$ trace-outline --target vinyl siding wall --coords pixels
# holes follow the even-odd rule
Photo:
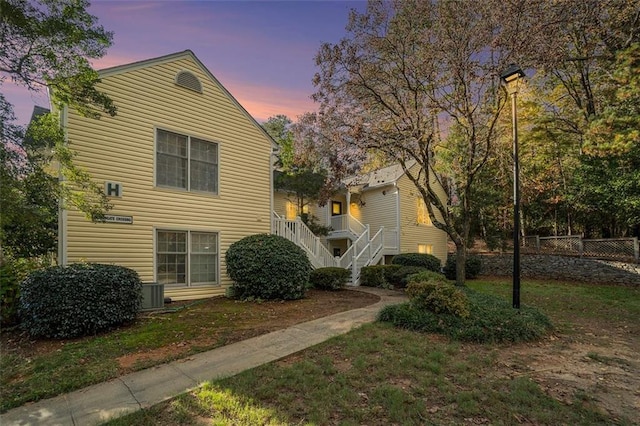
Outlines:
[[[414,252],[418,252],[418,244],[428,244],[433,246],[433,255],[439,258],[444,266],[447,256],[447,234],[431,225],[418,224],[418,216],[416,200],[420,195],[414,184],[404,174],[397,182],[400,200],[400,251],[403,253]],[[444,191],[440,188],[438,192],[444,200],[445,195]]]
[[[191,58],[187,57],[105,77],[99,87],[111,97],[118,108],[118,115],[114,117],[104,116],[97,120],[82,117],[72,111],[68,112],[67,133],[70,147],[77,152],[76,164],[87,169],[101,186],[105,180],[122,183],[123,197],[110,199],[114,207],[108,214],[133,216],[133,224],[92,223],[76,210],[66,211],[66,263],[83,261],[119,264],[136,270],[145,282],[155,281],[155,233],[157,229],[212,232],[218,233],[219,268],[217,285],[176,288],[165,286],[165,295],[177,299],[191,299],[223,294],[231,282],[227,277],[224,256],[230,244],[248,235],[270,232],[271,204],[271,142],[208,75]],[[218,143],[219,186],[217,195],[189,192],[177,189],[155,187],[155,133],[156,127]],[[176,74],[182,70],[189,70],[199,78],[203,88],[203,94],[173,84]]]
[[[397,202],[398,192],[395,186],[390,185],[366,191],[352,197],[351,210],[354,217],[364,224],[369,224],[372,236],[382,227],[387,231],[392,231],[397,229]]]

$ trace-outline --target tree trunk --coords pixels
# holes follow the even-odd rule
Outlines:
[[[464,243],[460,241],[456,241],[456,286],[465,286],[465,277],[466,255],[466,247]]]

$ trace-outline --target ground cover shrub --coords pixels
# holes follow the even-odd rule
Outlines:
[[[138,275],[134,270],[116,265],[94,264],[74,264],[63,267],[59,266],[46,268],[32,272],[20,285],[19,314],[23,328],[33,337],[63,338],[71,338],[95,334],[134,320],[141,306],[142,300],[142,284]]]
[[[441,269],[441,264],[440,260],[436,257],[430,254],[416,253],[403,253],[397,255],[393,257],[391,263],[396,265],[421,267],[432,271],[439,272]]]
[[[378,316],[379,321],[388,322],[397,327],[416,331],[443,334],[457,340],[480,343],[492,343],[532,341],[540,338],[553,328],[549,319],[542,313],[535,308],[522,305],[520,309],[513,309],[510,302],[498,297],[485,294],[463,287],[464,292],[469,302],[469,315],[465,318],[448,313],[437,313],[424,309],[419,309],[410,302],[385,307]]]
[[[351,273],[348,269],[337,267],[325,267],[313,270],[310,275],[310,283],[314,288],[326,290],[337,290],[342,288],[346,285]]]
[[[462,317],[464,318],[469,316],[469,303],[468,299],[463,291],[455,287],[451,281],[447,280],[443,274],[427,270],[408,276],[407,279],[408,283],[406,292],[410,299],[412,305],[418,309],[427,310],[437,313],[445,313]]]
[[[309,279],[312,267],[304,251],[294,243],[280,236],[265,234],[256,234],[244,238],[232,244],[226,252],[226,258],[227,272],[234,283],[230,292],[234,297],[245,300],[250,299],[261,299],[266,300],[275,299],[290,300],[303,298],[309,283]]]
[[[481,259],[477,256],[471,255],[467,255],[465,262],[465,279],[475,279],[480,273],[482,269],[482,264]],[[449,255],[445,264],[443,271],[446,277],[451,280],[456,280],[457,273],[456,272],[456,255]]]

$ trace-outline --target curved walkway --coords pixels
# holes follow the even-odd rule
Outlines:
[[[354,290],[372,293],[381,297],[380,301],[370,306],[343,312],[311,321],[205,352],[172,362],[130,374],[76,391],[13,409],[0,416],[0,424],[4,426],[15,425],[71,425],[75,426],[96,425],[111,419],[154,405],[197,387],[206,381],[231,376],[243,371],[268,363],[317,344],[367,323],[375,321],[377,315],[384,306],[403,302],[407,298],[398,292],[372,288],[361,287]]]

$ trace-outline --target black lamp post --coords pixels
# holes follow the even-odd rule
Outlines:
[[[519,241],[520,227],[520,195],[519,172],[518,138],[517,127],[517,112],[516,101],[519,79],[524,77],[525,75],[521,68],[515,64],[511,64],[500,76],[501,79],[511,97],[512,115],[513,145],[513,188],[514,194],[513,198],[514,206],[513,255],[513,308],[520,309],[520,245]]]

